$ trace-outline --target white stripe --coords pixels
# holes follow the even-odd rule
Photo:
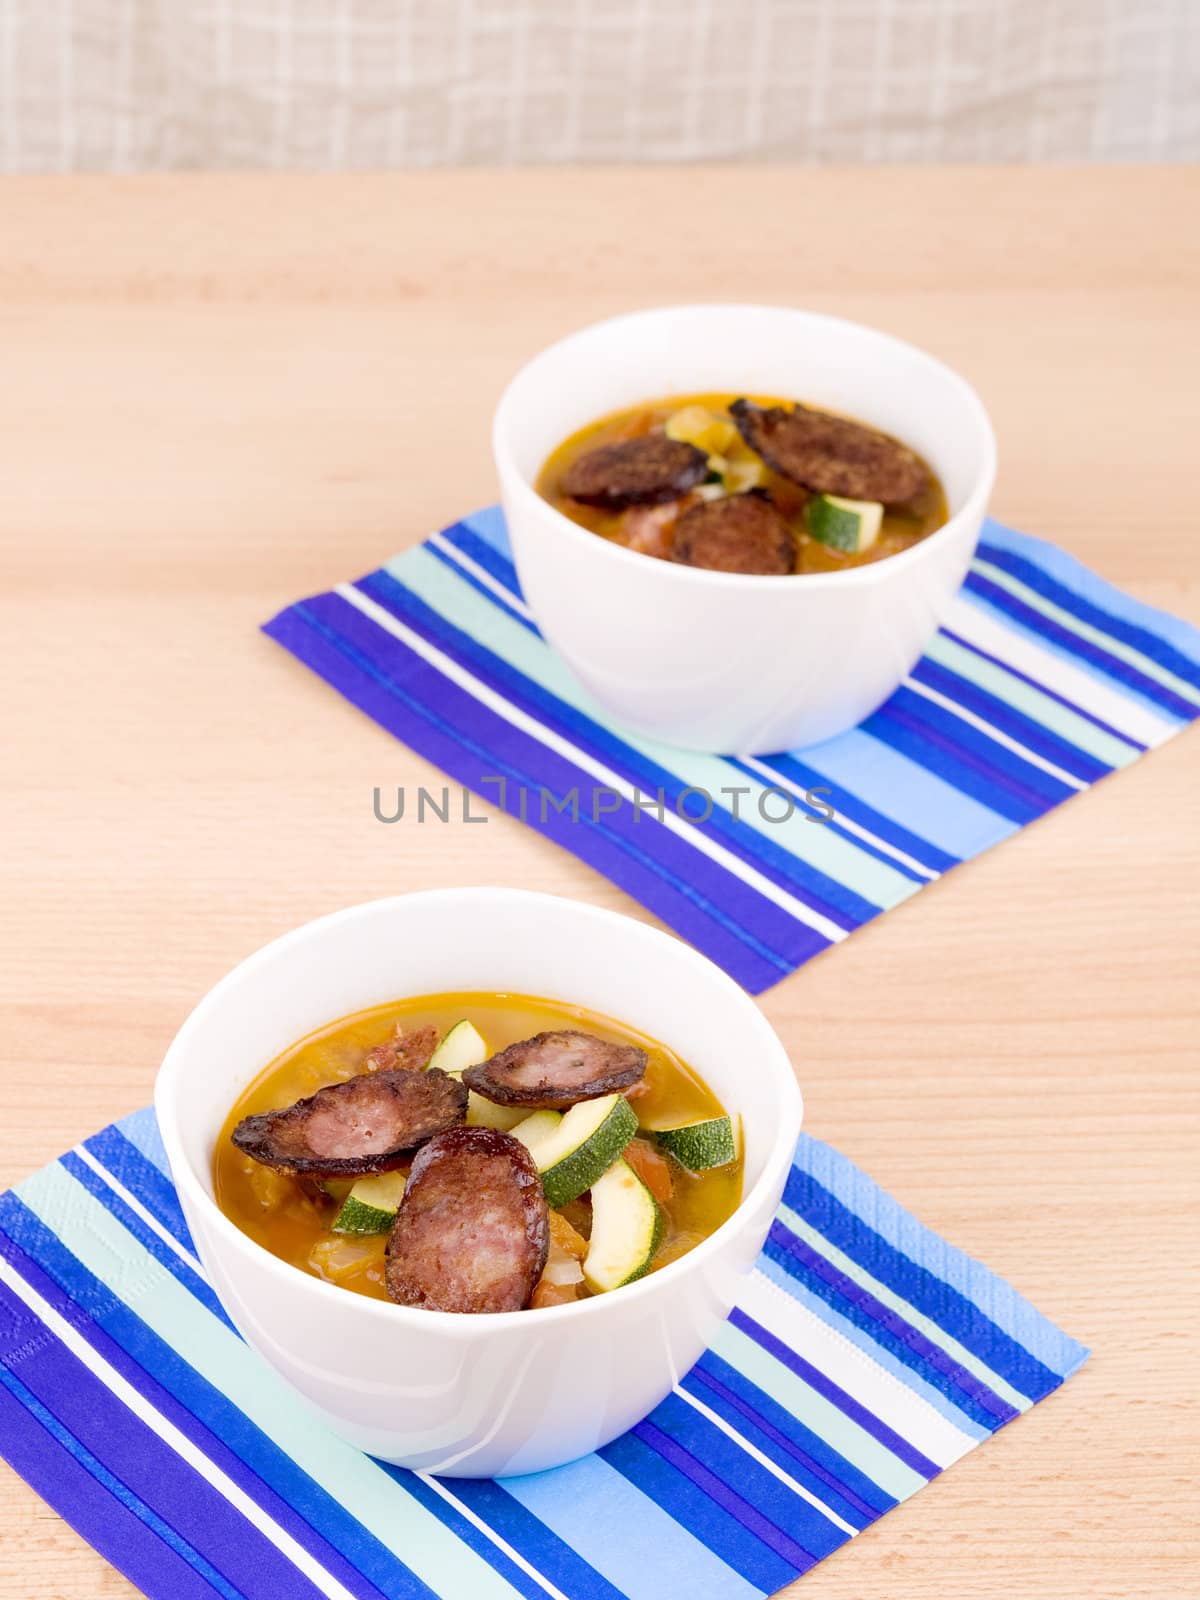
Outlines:
[[[1130,696],[1000,621],[977,596],[970,600],[960,595],[952,603],[946,625],[970,642],[1035,680],[1142,745],[1155,746],[1174,735],[1177,726]]]
[[[250,1497],[99,1354],[84,1337],[32,1288],[6,1259],[0,1258],[0,1278],[35,1314],[67,1349],[113,1393],[128,1409],[229,1502],[291,1562],[328,1600],[354,1600],[354,1596],[265,1512],[262,1506]]]
[[[507,606],[516,611],[532,623],[533,615],[526,603],[471,558],[454,546],[440,532],[428,537],[426,543],[434,546],[446,554],[465,571],[469,573]]]
[[[436,1492],[481,1532],[509,1559],[537,1583],[554,1600],[567,1600],[567,1596],[548,1579],[529,1563],[526,1558],[469,1507],[451,1493],[445,1483],[423,1471],[419,1471],[415,1474],[430,1488]]]
[[[506,699],[350,584],[338,584],[336,593],[387,632],[398,639],[492,711],[596,779],[606,787],[631,801],[641,796],[644,814],[651,817],[802,923],[836,944],[848,936],[846,931],[778,886],[666,807],[660,818],[656,810],[645,808],[651,797]]]
[[[769,1472],[797,1495],[816,1509],[835,1525],[853,1537],[860,1531],[850,1524],[803,1485],[793,1478],[729,1424],[727,1421],[682,1387],[676,1386],[675,1393],[705,1417]]]
[[[835,819],[839,827],[864,840],[930,881],[936,880],[940,875],[937,871],[930,869],[900,849],[879,838],[869,831],[838,812]],[[742,762],[764,776],[771,784],[779,786],[804,799],[807,791],[774,770],[767,764],[754,757],[742,757]]]
[[[1068,786],[1080,792],[1085,791],[1088,785],[1019,742],[950,698],[909,676],[903,681],[906,687],[935,703],[1031,764],[1043,770]]]
[[[838,1385],[887,1426],[943,1469],[966,1454],[979,1440],[959,1428],[919,1394],[904,1385],[866,1353],[757,1270],[745,1280],[737,1305],[789,1348],[803,1352],[805,1359],[822,1372],[835,1374]]]
[[[1078,617],[1067,608],[1050,599],[986,560],[976,557],[972,564],[973,569],[1029,607],[1083,641],[1104,650],[1110,655],[1132,667],[1161,687],[1200,707],[1200,692],[1190,683],[1156,661],[1150,656],[1103,628]]]
[[[197,1258],[180,1243],[114,1175],[110,1172],[82,1145],[77,1145],[72,1152],[101,1178],[103,1182],[163,1240],[182,1261],[203,1276],[203,1270]]]

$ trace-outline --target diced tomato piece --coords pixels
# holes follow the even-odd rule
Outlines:
[[[673,1182],[669,1162],[662,1154],[646,1141],[635,1137],[624,1152],[624,1159],[661,1205],[671,1199],[673,1192]]]

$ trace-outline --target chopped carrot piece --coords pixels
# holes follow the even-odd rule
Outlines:
[[[549,1228],[552,1245],[557,1247],[566,1254],[578,1260],[582,1260],[588,1250],[587,1242],[584,1238],[560,1212],[549,1210]]]
[[[659,1203],[665,1203],[671,1199],[673,1192],[673,1182],[670,1167],[666,1158],[645,1140],[634,1138],[624,1152],[624,1159]]]

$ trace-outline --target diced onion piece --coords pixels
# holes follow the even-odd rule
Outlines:
[[[727,461],[723,473],[723,487],[727,494],[738,494],[760,485],[764,478],[764,468],[761,462],[751,457]]]
[[[383,1241],[381,1237],[357,1237],[350,1235],[321,1237],[312,1247],[309,1254],[309,1264],[327,1280],[336,1283],[379,1263],[382,1257]]]
[[[581,1263],[573,1257],[564,1255],[557,1258],[552,1257],[548,1261],[543,1274],[547,1281],[557,1286],[564,1286],[582,1282],[584,1274]]]

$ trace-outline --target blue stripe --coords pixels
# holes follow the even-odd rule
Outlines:
[[[865,731],[917,761],[937,766],[944,779],[1022,826],[1040,816],[1057,803],[1007,773],[982,755],[960,743],[957,730],[939,730],[914,704],[916,697],[901,691],[862,724]],[[965,734],[966,724],[960,724]]]
[[[113,1124],[153,1167],[165,1176],[170,1184],[170,1167],[153,1107],[148,1106],[126,1116]]]
[[[782,1466],[852,1522],[869,1523],[897,1504],[896,1499],[819,1435],[805,1425],[725,1359],[709,1349],[683,1381],[683,1385],[729,1421]],[[762,1446],[763,1437],[769,1441],[769,1448]]]
[[[766,1254],[819,1297],[832,1304],[908,1368],[913,1369],[975,1421],[991,1432],[1017,1414],[1014,1408],[998,1396],[900,1314],[876,1298],[776,1219],[772,1224],[764,1248]]]
[[[511,547],[502,508],[496,503],[470,513],[461,520],[461,524],[490,545],[507,561],[511,561]]]
[[[482,779],[501,775],[519,787],[534,789],[541,783],[560,797],[579,784],[578,769],[495,715],[337,597],[323,597],[304,610],[304,621],[331,647],[356,680],[355,698],[373,715],[477,793],[484,793]],[[579,823],[555,812],[529,817],[530,826],[565,845],[656,910],[707,953],[719,948],[727,966],[748,987],[764,987],[829,942],[800,922],[789,922],[786,951],[774,951],[737,919],[737,905],[726,911],[698,892],[671,864],[697,874],[697,853],[664,829],[654,843],[664,859],[656,859],[633,840],[632,830],[639,827],[629,806],[597,823],[581,808]],[[392,675],[380,670],[358,642],[364,634],[367,649],[378,650],[380,637],[391,645]],[[434,676],[442,712],[432,712],[420,690]],[[743,893],[764,904],[752,890]]]
[[[488,586],[433,542],[420,547],[455,575],[508,617],[534,635],[540,637],[539,631],[534,623],[504,596]],[[498,564],[493,552],[489,561],[478,562],[487,569]],[[356,581],[356,587],[363,587],[369,579],[363,578]],[[456,547],[461,547],[465,541],[457,538],[453,541]],[[480,541],[472,540],[475,545]]]
[[[519,1593],[531,1600],[545,1600],[546,1589],[506,1554],[460,1510],[450,1504],[426,1481],[414,1472],[380,1461],[382,1470],[467,1546],[477,1553]],[[451,1480],[446,1484],[450,1492],[457,1494],[459,1480]],[[520,1552],[535,1570],[538,1564],[532,1560],[527,1549]]]
[[[729,1318],[730,1323],[775,1357],[780,1363],[884,1446],[898,1459],[918,1474],[929,1480],[939,1474],[940,1468],[913,1445],[904,1439],[845,1390],[747,1314],[735,1307]]]
[[[1016,833],[1017,823],[1001,815],[989,801],[968,795],[941,775],[926,768],[921,761],[860,727],[804,752],[804,761],[827,780],[859,796],[874,808],[893,818],[920,818],[924,836],[960,860],[967,860]]]
[[[645,1423],[596,1452],[603,1461],[625,1477],[643,1495],[689,1532],[751,1585],[765,1595],[772,1595],[813,1564],[812,1553],[796,1549],[792,1560],[763,1541],[758,1534],[676,1468],[647,1441]]]
[[[1026,798],[1032,804],[1047,807],[1057,804],[1078,792],[1075,787],[1045,771],[1036,763],[1013,751],[991,735],[976,728],[952,711],[942,707],[908,686],[897,690],[880,714],[902,720],[930,742],[944,749],[953,747],[959,760],[970,764],[1010,794]]]
[[[979,573],[971,571],[965,581],[964,589],[968,594],[982,598],[1008,622],[1015,621],[1022,624],[1029,637],[1042,644],[1053,642],[1078,664],[1084,661],[1104,676],[1133,691],[1156,710],[1188,722],[1197,716],[1197,708],[1136,668],[1023,602],[1003,588]]]
[[[650,797],[663,789],[673,811],[688,786],[679,777],[632,748],[618,736],[540,686],[462,630],[447,621],[390,573],[382,570],[358,585],[378,604],[533,717],[609,767]],[[716,836],[729,852],[846,930],[876,916],[881,908],[761,834],[736,821],[719,802],[699,832]],[[711,867],[712,882],[731,893],[727,868]],[[648,818],[638,826],[646,830],[658,826]]]
[[[989,518],[985,525],[984,537],[988,550],[1003,549],[1027,557],[1049,576],[1079,598],[1092,601],[1110,616],[1147,631],[1151,637],[1165,640],[1187,661],[1200,665],[1200,630],[1183,620],[1139,600],[1110,584],[1059,547],[1030,535],[1019,533]]]
[[[434,1592],[403,1564],[224,1394],[167,1345],[129,1306],[89,1272],[58,1236],[10,1191],[0,1196],[0,1250],[61,1315],[70,1317],[101,1355],[149,1398],[180,1430],[195,1438],[215,1462],[267,1508],[268,1512],[353,1592],[365,1596],[381,1593],[391,1600],[435,1600]],[[86,1305],[91,1321],[81,1321],[77,1308]],[[226,1337],[224,1330],[214,1329],[214,1337]]]
[[[96,1173],[71,1151],[61,1158],[62,1167],[82,1186],[105,1206],[148,1253],[204,1306],[214,1317],[223,1322],[233,1331],[233,1326],[210,1287],[197,1271],[186,1263],[113,1192]]]
[[[1019,711],[1010,704],[962,677],[938,662],[927,660],[918,664],[911,675],[915,681],[923,684],[988,722],[993,727],[1081,781],[1090,784],[1109,774],[1112,767]]]
[[[985,1313],[989,1319],[1051,1373],[1063,1378],[1076,1371],[1088,1354],[1086,1348],[1066,1335],[984,1265],[948,1243],[912,1215],[847,1158],[828,1144],[802,1133],[794,1163],[903,1256],[930,1270],[933,1275]]]
[[[1037,1400],[1057,1386],[1061,1378],[993,1322],[973,1301],[949,1286],[943,1279],[897,1249],[799,1166],[792,1166],[785,1188],[785,1200],[810,1226],[856,1262],[867,1263],[872,1276],[932,1320],[1026,1397]]]
[[[145,1507],[153,1501],[170,1504],[178,1554],[193,1552],[203,1561],[202,1573],[219,1591],[235,1600],[242,1592],[225,1574],[254,1572],[256,1600],[319,1600],[320,1591],[214,1488],[130,1411],[58,1338],[44,1330],[39,1350],[21,1361],[22,1381],[47,1411],[118,1481]],[[20,1304],[2,1285],[4,1302]],[[165,1523],[155,1530],[166,1538]]]
[[[723,1482],[736,1488],[740,1496],[810,1555],[822,1559],[847,1541],[850,1535],[766,1469],[733,1440],[678,1395],[670,1395],[646,1421],[662,1431]],[[759,1535],[770,1541],[768,1529]],[[652,1445],[656,1441],[643,1434]]]
[[[512,1547],[517,1550],[550,1582],[574,1600],[623,1600],[623,1595],[572,1548],[509,1493],[503,1480],[479,1479],[455,1479],[447,1482],[446,1487]],[[544,1590],[538,1589],[538,1600],[544,1595]]]
[[[352,647],[368,655],[385,683],[397,689],[418,663],[438,678],[442,703],[452,715],[455,735],[478,752],[484,776],[501,772],[520,790],[536,793],[542,784],[560,798],[578,785],[582,791],[578,822],[566,816],[558,820],[568,832],[568,845],[587,858],[577,841],[602,841],[657,878],[692,911],[717,922],[729,934],[775,965],[778,972],[792,970],[791,950],[811,951],[814,940],[824,949],[829,941],[667,828],[638,817],[631,801],[597,819],[581,799],[588,790],[587,775],[567,758],[561,757],[425,664],[422,657],[343,600],[334,596],[334,608],[327,620]]]
[[[482,568],[512,600],[524,605],[524,596],[511,561],[488,542],[480,537],[465,523],[459,523],[444,531],[442,537],[455,549]],[[502,602],[507,613],[515,617],[530,631],[541,638],[541,634],[535,622],[484,585],[476,585],[493,603]],[[424,547],[436,555],[460,577],[470,578],[462,566],[437,549],[436,545],[428,544]]]
[[[1046,698],[1053,701],[1115,739],[1144,754],[1148,747],[1127,732],[1120,730],[1051,687],[1020,670],[1012,663],[992,653],[948,627],[944,626],[939,630],[942,636],[976,657],[1000,669],[1008,676],[1032,688]]]
[[[1176,649],[1159,632],[1121,616],[1105,605],[1097,604],[1076,590],[1063,585],[1030,559],[989,542],[979,545],[978,555],[1020,581],[1028,588],[1092,627],[1138,651],[1192,687],[1200,689],[1200,663]],[[1192,643],[1200,642],[1193,629]],[[1156,625],[1163,616],[1157,613]]]
[[[110,1125],[85,1141],[84,1147],[98,1162],[133,1194],[184,1249],[195,1257],[196,1251],[173,1183],[126,1135],[121,1126]]]
[[[915,859],[932,872],[941,873],[958,864],[960,858],[945,850],[868,804],[844,785],[832,783],[807,760],[794,754],[780,753],[761,759],[761,763],[806,792],[820,790],[839,818],[844,818],[867,830],[885,843]],[[891,854],[872,850],[874,854],[905,871]],[[856,836],[850,835],[861,848],[872,849]]]
[[[230,1591],[217,1574],[212,1582],[197,1566],[201,1559],[193,1553],[185,1554],[171,1527],[141,1503],[74,1438],[7,1367],[0,1365],[0,1445],[4,1458],[68,1524],[152,1600],[229,1600]]]
[[[844,1316],[830,1300],[819,1296],[777,1261],[762,1254],[755,1268],[792,1299],[861,1351],[950,1422],[956,1429],[978,1442],[990,1436],[995,1429],[966,1416],[960,1407],[926,1381],[920,1372],[898,1360],[866,1330]]]
[[[671,1595],[720,1596],[720,1600],[761,1600],[763,1591],[740,1575],[612,1466],[595,1453],[554,1471],[505,1480],[505,1490],[558,1534],[630,1600],[663,1600],[664,1573],[670,1573]]]

